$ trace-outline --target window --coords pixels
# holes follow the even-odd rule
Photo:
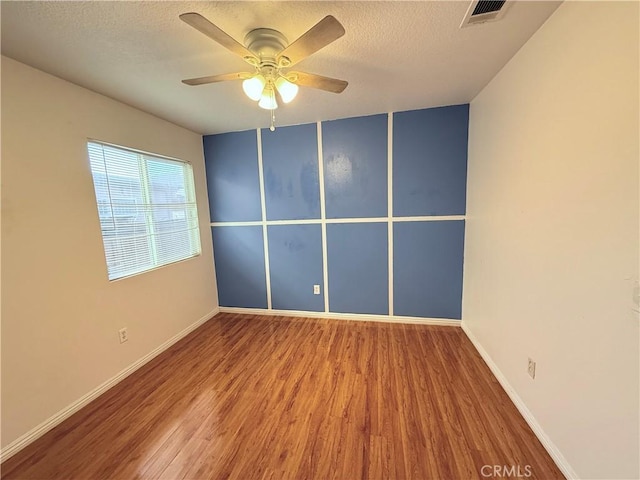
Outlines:
[[[132,275],[198,255],[201,251],[192,166],[188,163],[101,143],[89,141],[88,150],[95,190],[109,279],[112,280]]]

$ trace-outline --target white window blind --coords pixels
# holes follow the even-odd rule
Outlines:
[[[140,152],[91,141],[87,144],[93,178],[105,252],[109,280],[125,277],[191,257],[199,255],[201,251],[192,166],[185,162],[155,156]]]

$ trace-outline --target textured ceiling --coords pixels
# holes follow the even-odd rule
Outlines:
[[[335,16],[345,27],[347,33],[343,37],[296,65],[295,69],[348,80],[350,85],[339,95],[303,87],[295,101],[276,110],[276,125],[290,125],[323,120],[470,102],[553,12],[561,2],[514,1],[501,21],[460,29],[460,25],[470,1],[374,2],[171,2],[157,1],[135,2],[96,1],[86,2],[23,2],[1,1],[1,47],[5,55],[203,134],[242,130],[269,126],[269,114],[245,97],[238,81],[191,87],[182,84],[180,79],[247,70],[247,63],[178,19],[179,14],[192,11],[200,13],[242,43],[247,31],[260,27],[276,28],[292,42],[327,14]]]

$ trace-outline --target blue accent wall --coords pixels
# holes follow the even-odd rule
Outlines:
[[[331,312],[373,314],[388,315],[388,232],[386,223],[345,223],[327,225],[329,304]]]
[[[215,268],[218,288],[219,302],[220,306],[235,307],[267,308],[266,280],[262,228],[261,226],[222,226],[212,228]]]
[[[460,105],[393,113],[392,139],[389,138],[389,115],[385,114],[321,122],[319,130],[317,123],[277,128],[274,133],[267,130],[230,133],[203,137],[213,234],[215,263],[220,306],[298,311],[346,313],[453,319],[461,319],[469,105]],[[389,169],[391,160],[393,211],[389,221]],[[320,295],[313,295],[313,285],[320,285]],[[318,158],[318,141],[322,141],[322,158]],[[393,305],[389,305],[389,289],[393,289]],[[393,276],[389,271],[389,254],[392,258]],[[393,241],[390,252],[389,227]],[[450,219],[451,215],[461,216],[461,220]],[[388,158],[392,140],[392,158]]]
[[[394,314],[404,316],[461,319],[461,313],[464,236],[464,221],[450,221],[400,222],[394,224],[393,261]]]
[[[269,225],[268,230],[269,257],[272,303],[273,309],[312,311],[324,311],[322,240],[321,226],[319,224],[311,225],[297,224],[299,225]],[[320,285],[320,295],[313,295],[313,285]]]
[[[257,140],[255,131],[248,131],[217,135],[205,136],[203,140],[211,222],[240,221],[254,221],[261,220],[260,186],[258,172]]]
[[[323,122],[322,128],[323,159],[326,211],[326,218],[386,217],[388,213],[387,200],[387,136],[388,124],[387,115],[370,116]]]
[[[266,212],[268,220],[286,220],[320,218],[320,198],[318,168],[317,134],[315,123],[296,126],[279,128],[274,132],[267,130],[262,130],[262,153],[265,187]]]
[[[394,114],[393,143],[393,212],[395,216],[464,215],[466,207],[466,182],[468,139],[468,125],[469,105],[464,105],[453,106],[404,112]]]

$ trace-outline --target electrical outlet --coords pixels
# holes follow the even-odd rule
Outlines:
[[[535,376],[536,362],[529,358],[528,361],[528,369],[527,369],[529,376],[533,379],[535,379]]]
[[[126,327],[124,328],[123,328],[118,331],[120,343],[123,343],[128,341],[128,332]]]
[[[320,285],[314,285],[313,287],[313,291],[314,295],[319,295],[320,293]]]

